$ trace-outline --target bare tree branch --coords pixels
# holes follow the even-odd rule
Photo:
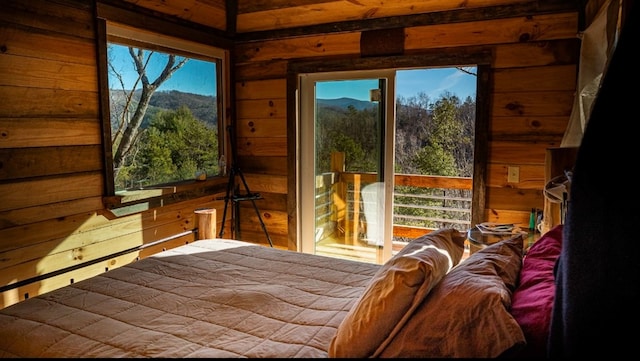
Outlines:
[[[161,74],[152,82],[149,81],[147,74],[147,66],[154,52],[149,52],[145,60],[145,50],[129,47],[129,53],[134,63],[135,68],[138,75],[138,81],[142,83],[142,89],[140,94],[140,98],[133,115],[123,131],[121,139],[114,154],[114,168],[121,168],[128,153],[133,149],[138,138],[141,124],[153,94],[160,86],[164,82],[168,79],[190,59],[184,58],[176,64],[176,55],[169,54],[168,59]],[[131,92],[131,95],[135,91],[135,86]]]

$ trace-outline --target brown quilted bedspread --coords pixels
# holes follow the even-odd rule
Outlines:
[[[0,310],[0,357],[181,357],[326,357],[329,343],[341,321],[380,266],[286,251],[229,240],[201,240],[139,261]]]

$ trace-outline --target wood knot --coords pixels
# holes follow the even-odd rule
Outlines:
[[[513,102],[515,103],[508,103],[506,106],[507,109],[511,111],[516,112],[521,115],[524,113],[524,106],[521,104],[517,102]]]
[[[77,248],[72,250],[72,259],[74,260],[81,261],[83,258],[83,248]]]
[[[519,42],[527,42],[531,40],[531,35],[528,33],[523,33],[525,34],[521,34],[519,38]]]

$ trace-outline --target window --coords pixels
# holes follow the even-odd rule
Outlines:
[[[106,158],[107,192],[113,201],[108,206],[112,208],[178,192],[182,189],[192,189],[201,181],[224,175],[224,93],[223,70],[227,54],[225,50],[202,44],[106,22],[106,78],[107,86],[102,97],[104,121]]]

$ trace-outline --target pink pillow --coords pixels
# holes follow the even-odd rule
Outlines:
[[[527,344],[523,350],[518,353],[518,357],[546,357],[547,349],[547,340],[549,332],[552,308],[555,294],[555,285],[554,268],[556,261],[560,254],[562,246],[562,225],[558,225],[546,233],[532,245],[523,260],[523,264],[520,274],[519,284],[514,292],[512,299],[511,313],[521,327],[526,339]]]

